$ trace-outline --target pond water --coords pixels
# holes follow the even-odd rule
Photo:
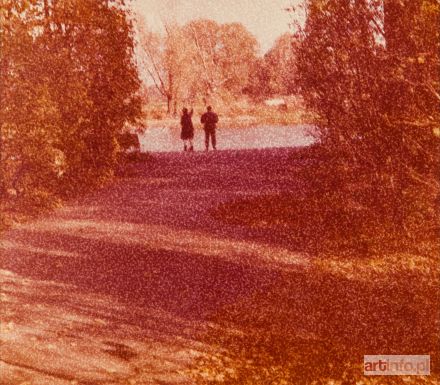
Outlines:
[[[296,125],[294,126],[263,126],[244,128],[233,128],[221,127],[217,129],[217,149],[221,150],[230,149],[253,149],[308,146],[315,141],[311,134],[313,126],[309,125]],[[180,137],[180,128],[174,128],[152,127],[146,129],[145,133],[139,136],[142,151],[153,152],[161,152],[180,151],[184,148]],[[194,146],[196,151],[204,150],[204,133],[202,129],[195,129]]]

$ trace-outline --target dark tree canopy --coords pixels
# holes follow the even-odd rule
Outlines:
[[[415,224],[434,223],[432,203],[439,190],[437,175],[439,164],[439,129],[440,125],[439,94],[439,26],[440,4],[434,0],[401,1],[335,0],[312,0],[307,2],[308,16],[305,27],[297,33],[301,43],[297,53],[297,84],[309,108],[320,117],[319,127],[320,139],[332,152],[335,167],[340,164],[342,170],[353,170],[352,180],[362,181],[360,169],[364,170],[364,182],[372,186],[370,197],[371,206],[382,206],[377,212],[394,217],[403,230]]]
[[[113,173],[118,149],[116,136],[140,116],[141,106],[138,90],[140,84],[133,56],[133,34],[128,12],[122,0],[103,1],[89,0],[56,0],[11,1],[1,0],[0,13],[0,82],[1,109],[0,114],[1,142],[1,195],[6,196],[15,196],[26,201],[51,200],[66,193],[99,184]]]

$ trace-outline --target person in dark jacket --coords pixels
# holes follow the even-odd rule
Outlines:
[[[187,108],[183,108],[182,112],[181,121],[181,138],[184,144],[184,151],[194,151],[193,143],[194,133],[194,129],[192,121],[193,109],[189,112]]]
[[[206,151],[210,150],[209,149],[209,142],[211,137],[212,148],[216,151],[216,129],[218,121],[218,115],[212,111],[212,106],[207,106],[207,112],[202,115],[201,120],[202,125],[203,123],[205,134],[205,143]]]

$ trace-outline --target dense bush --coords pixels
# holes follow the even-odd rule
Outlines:
[[[356,200],[356,192],[351,187],[353,182],[369,187],[363,190],[369,197],[360,197],[362,202],[379,215],[392,217],[400,231],[410,233],[414,230],[432,229],[436,226],[435,203],[439,189],[437,174],[439,167],[439,129],[440,125],[439,94],[439,26],[440,4],[435,0],[380,1],[376,0],[309,0],[307,4],[307,20],[304,28],[299,29],[296,37],[301,43],[296,53],[297,85],[307,104],[320,118],[320,140],[327,149],[331,167],[326,163],[327,173],[338,174],[333,177],[339,180],[334,187],[344,199],[350,196]]]
[[[133,32],[128,12],[122,0],[101,1],[91,0],[54,1],[48,0],[16,1],[0,0],[0,96],[1,100],[0,121],[1,134],[0,193],[4,202],[14,197],[16,205],[23,207],[33,203],[38,206],[50,204],[61,196],[98,185],[113,173],[118,153],[117,135],[130,123],[134,123],[141,113],[141,105],[138,90],[140,83],[133,57]]]

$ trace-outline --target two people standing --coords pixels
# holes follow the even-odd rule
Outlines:
[[[201,117],[201,121],[205,134],[205,148],[207,152],[209,149],[209,144],[211,141],[212,148],[216,151],[216,129],[218,121],[218,115],[212,111],[212,107],[208,105],[207,110]],[[194,127],[192,122],[193,108],[189,112],[187,108],[184,108],[182,112],[181,123],[182,129],[181,134],[181,138],[184,142],[184,151],[193,151],[194,149],[193,145],[194,131]]]

